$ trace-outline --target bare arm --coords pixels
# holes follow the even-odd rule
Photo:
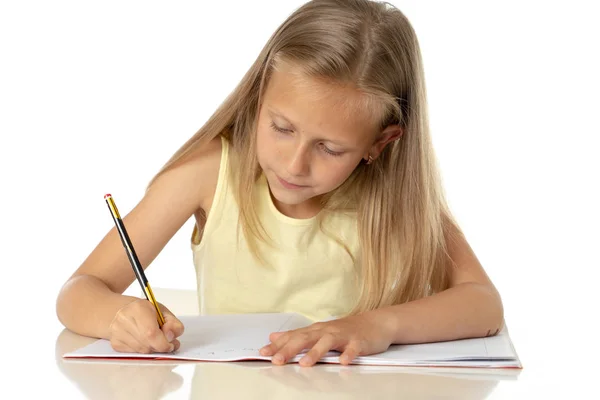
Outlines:
[[[150,264],[173,236],[189,218],[212,201],[218,175],[221,147],[220,138],[218,137],[202,148],[196,150],[175,167],[158,178],[137,206],[123,219],[141,264],[146,267]],[[123,291],[134,281],[135,277],[115,227],[113,227],[61,289],[57,299],[56,308],[58,319],[69,329],[80,334],[93,337],[108,338],[110,324],[119,309],[139,298],[122,295]]]
[[[434,295],[404,304],[392,306],[373,311],[387,321],[387,326],[394,332],[393,343],[417,343],[450,340],[462,338],[487,336],[496,334],[503,326],[503,308],[500,296],[462,234],[455,230],[448,242],[448,251],[455,264],[452,269],[450,288]]]
[[[431,296],[406,303],[382,308],[330,321],[316,323],[307,327],[284,332],[273,332],[269,338],[271,342],[259,351],[262,356],[272,356],[274,364],[283,364],[304,349],[311,348],[299,361],[300,365],[307,366],[313,365],[331,349],[341,351],[340,362],[347,365],[359,355],[375,354],[386,350],[390,344],[424,343],[490,335],[497,333],[503,322],[503,306],[499,295],[462,234],[453,226],[447,238],[448,252],[455,265],[452,268],[450,288]]]

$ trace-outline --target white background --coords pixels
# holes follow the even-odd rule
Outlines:
[[[21,351],[42,359],[53,358],[54,341],[61,328],[54,314],[54,301],[61,286],[113,224],[102,196],[110,191],[124,215],[139,201],[149,180],[167,159],[203,123],[239,81],[273,31],[302,1],[254,1],[221,2],[27,1],[0,3],[0,98],[1,250],[3,325],[0,335],[13,363],[35,366]],[[597,317],[598,242],[599,100],[598,26],[594,1],[395,1],[391,1],[407,14],[418,34],[424,59],[433,138],[451,206],[477,255],[503,296],[507,324],[525,368],[520,379],[528,386],[499,386],[491,397],[567,392],[592,383],[589,369],[598,346],[591,325]],[[146,273],[154,287],[196,288],[189,241],[192,226],[190,222],[176,235]],[[77,390],[64,380],[65,393]],[[60,382],[60,376],[49,376],[47,381]]]

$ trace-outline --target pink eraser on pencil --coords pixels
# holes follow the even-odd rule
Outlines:
[[[109,197],[113,197],[112,196],[111,194],[106,194],[104,197],[104,199],[105,199]]]

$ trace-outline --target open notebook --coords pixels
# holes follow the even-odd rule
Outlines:
[[[157,359],[210,361],[271,360],[259,354],[259,349],[268,343],[268,335],[273,332],[295,329],[309,325],[313,322],[298,314],[290,313],[272,313],[270,314],[242,314],[187,316],[180,318],[185,327],[185,332],[179,339],[181,343],[180,349],[171,353],[140,354],[136,353],[123,353],[113,350],[109,341],[101,339],[75,351],[62,355],[68,359],[94,358],[105,359]],[[412,345],[393,345],[385,352],[369,356],[360,356],[354,360],[352,364],[373,365],[421,366],[503,368],[521,368],[520,362],[505,327],[498,335],[491,337]],[[329,352],[319,361],[326,363],[339,363],[339,352]],[[298,362],[302,355],[298,355],[291,362]]]

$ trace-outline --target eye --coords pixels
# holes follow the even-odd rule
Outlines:
[[[328,148],[323,144],[321,144],[322,149],[328,154],[332,156],[339,156],[343,154],[343,152],[338,152],[331,150]]]
[[[272,121],[270,125],[273,130],[274,130],[281,133],[288,133],[292,132],[291,130],[282,128],[278,126],[273,122]]]

